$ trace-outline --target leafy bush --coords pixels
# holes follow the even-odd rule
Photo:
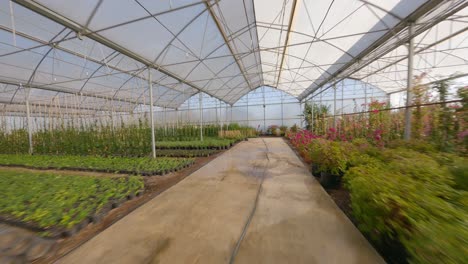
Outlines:
[[[401,242],[411,256],[411,262],[418,263],[463,263],[468,253],[463,241],[468,237],[466,221],[468,215],[466,209],[466,192],[462,192],[452,189],[453,179],[447,169],[429,156],[410,150],[400,148],[395,150],[385,150],[380,160],[368,156],[369,162],[360,164],[347,170],[344,178],[347,187],[351,194],[351,205],[360,230],[368,235],[378,243],[387,238],[394,239]]]
[[[361,153],[366,154],[372,156],[379,156],[380,154],[380,149],[371,144],[371,143],[364,138],[355,138],[357,139],[353,139],[352,144],[356,147],[356,151],[358,151]]]
[[[428,153],[433,153],[437,152],[436,148],[434,146],[427,142],[422,140],[414,139],[408,141],[400,139],[398,140],[394,140],[387,144],[387,147],[392,148],[405,148],[409,149],[423,153],[430,154]]]
[[[281,135],[281,136],[285,136],[288,129],[288,127],[283,125],[284,126],[281,126],[279,127]]]
[[[299,132],[298,131],[299,129],[297,125],[295,123],[292,127],[291,125],[290,131],[293,133]]]
[[[468,161],[466,158],[458,157],[453,161],[453,163],[447,165],[451,174],[453,175],[455,183],[455,188],[461,190],[468,191]]]
[[[311,142],[308,146],[310,158],[314,164],[318,165],[318,171],[328,172],[334,175],[341,175],[346,169],[349,163],[350,157],[346,152],[347,148],[351,146],[343,143],[331,141],[324,139],[317,138],[311,141]]]
[[[321,158],[322,154],[322,149],[326,147],[324,146],[327,145],[331,143],[331,141],[321,138],[316,138],[318,139],[314,139],[307,143],[307,148],[310,159],[313,164],[318,164]]]
[[[277,125],[270,125],[267,129],[266,133],[269,135],[272,135],[279,136],[280,134],[279,126]]]

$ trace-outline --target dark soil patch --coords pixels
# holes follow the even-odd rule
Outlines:
[[[196,158],[194,163],[190,166],[181,170],[161,176],[148,176],[144,177],[145,183],[145,190],[142,195],[135,198],[124,203],[118,207],[112,210],[97,224],[93,223],[89,224],[78,233],[70,237],[58,240],[56,245],[54,254],[46,258],[38,259],[32,263],[52,263],[56,261],[98,234],[119,220],[139,207],[179,182],[186,177],[223,153],[225,151],[222,151],[208,157],[202,157]]]
[[[341,183],[338,187],[339,188],[330,189],[326,189],[327,192],[334,201],[337,206],[347,215],[354,224],[355,222],[352,216],[352,212],[350,196],[349,191],[348,191],[343,187]]]

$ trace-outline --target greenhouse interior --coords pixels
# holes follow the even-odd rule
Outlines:
[[[0,0],[0,263],[445,263],[468,263],[468,1],[464,0],[112,0],[62,1],[58,0]]]

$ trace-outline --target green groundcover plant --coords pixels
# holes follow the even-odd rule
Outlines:
[[[62,156],[40,155],[10,154],[0,154],[0,165],[21,166],[25,166],[34,168],[75,169],[79,169],[95,171],[120,172],[131,173],[162,174],[169,171],[180,169],[193,163],[194,159],[190,158],[177,158],[159,157],[155,159],[147,158],[106,157],[84,156]]]
[[[0,170],[0,191],[2,198],[0,202],[0,218],[25,223],[39,228],[45,231],[52,229],[67,230],[82,222],[92,215],[98,212],[112,201],[125,199],[128,195],[134,195],[144,189],[142,176],[114,177],[74,176],[40,172],[42,173],[20,171]]]

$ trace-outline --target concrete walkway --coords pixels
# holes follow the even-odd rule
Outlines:
[[[182,181],[122,219],[59,261],[59,263],[217,263],[319,263],[385,263],[310,174],[287,144],[280,138],[259,138],[240,143]]]

